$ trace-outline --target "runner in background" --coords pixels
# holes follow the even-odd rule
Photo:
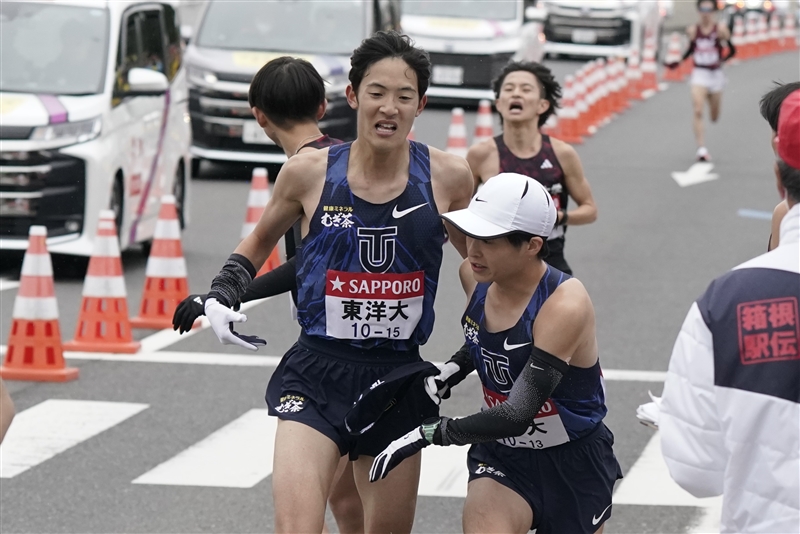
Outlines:
[[[565,234],[568,226],[590,224],[597,219],[597,207],[577,153],[572,146],[560,140],[541,133],[540,129],[559,106],[561,88],[550,70],[541,64],[530,62],[512,62],[505,67],[493,84],[496,97],[495,106],[502,119],[503,132],[494,138],[470,147],[467,158],[473,173],[475,190],[489,178],[504,172],[518,173],[535,179],[548,189],[556,206],[558,217],[557,223],[547,242],[549,253],[545,261],[567,274],[572,274],[572,270],[564,258]],[[568,210],[569,197],[578,205],[575,209]]]
[[[735,49],[730,40],[730,31],[726,24],[717,21],[718,6],[716,0],[698,0],[697,5],[700,20],[698,24],[688,27],[687,34],[691,41],[682,61],[692,56],[694,65],[690,81],[693,110],[693,125],[697,148],[696,157],[698,161],[709,161],[711,157],[706,147],[705,130],[703,114],[706,102],[708,102],[711,122],[716,123],[720,116],[722,93],[726,81],[721,65],[735,55]],[[665,65],[670,68],[677,68],[681,62],[676,62]],[[723,57],[723,51],[726,46],[729,51]]]

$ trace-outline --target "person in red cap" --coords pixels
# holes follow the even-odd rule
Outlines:
[[[612,494],[615,482],[623,476],[613,451],[613,435],[602,421],[607,412],[598,356],[594,308],[585,287],[577,280],[543,261],[547,248],[547,238],[557,221],[557,211],[549,191],[536,180],[517,173],[503,173],[489,179],[466,208],[441,215],[467,236],[468,256],[460,267],[460,278],[469,302],[461,320],[466,340],[465,354],[455,356],[462,378],[475,369],[482,383],[484,406],[480,412],[461,418],[438,417],[424,421],[422,425],[391,443],[374,461],[369,480],[381,480],[406,459],[428,445],[471,445],[468,455],[469,482],[463,517],[464,531],[522,533],[532,530],[573,534],[601,532],[612,511]]]
[[[780,192],[790,207],[780,226],[780,243],[777,248],[740,265],[712,282],[704,294],[691,306],[674,346],[661,401],[659,423],[662,451],[671,476],[683,488],[698,498],[723,495],[721,533],[800,532],[800,355],[800,91],[794,91],[782,102],[775,145],[778,157],[775,167]]]
[[[697,7],[700,20],[698,24],[687,27],[687,34],[690,40],[689,46],[681,61],[667,64],[668,68],[677,68],[683,60],[693,57],[694,66],[690,81],[693,110],[693,125],[697,148],[696,157],[698,161],[709,161],[711,157],[705,145],[705,137],[703,113],[706,102],[708,102],[711,121],[716,124],[720,114],[722,93],[725,83],[725,78],[722,68],[723,63],[734,57],[735,49],[731,41],[730,29],[723,23],[717,21],[715,15],[718,10],[717,0],[697,0]],[[729,52],[723,56],[723,50],[726,45]]]
[[[778,125],[781,106],[786,97],[800,89],[800,82],[793,82],[779,85],[764,95],[760,102],[760,112],[762,116],[770,125],[772,132],[771,144],[777,157],[777,147],[775,143],[777,136]],[[780,225],[783,218],[789,210],[788,204],[786,200],[782,200],[774,209],[771,224],[771,233],[768,248],[768,252],[779,245]]]

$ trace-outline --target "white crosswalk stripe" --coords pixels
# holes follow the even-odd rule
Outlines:
[[[267,477],[272,473],[274,436],[277,426],[277,419],[268,415],[266,409],[253,409],[184,451],[134,480],[135,484],[244,488],[251,488]]]
[[[133,403],[50,399],[20,413],[16,416],[0,449],[0,478],[12,478],[32,468],[122,422],[145,409],[149,405]]]

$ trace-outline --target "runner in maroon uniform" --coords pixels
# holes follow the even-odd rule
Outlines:
[[[290,158],[297,154],[319,150],[343,142],[322,133],[317,123],[324,115],[326,107],[324,81],[310,63],[300,59],[288,57],[280,57],[269,62],[255,75],[250,89],[249,100],[254,116],[266,133],[285,153]],[[329,504],[341,533],[356,533],[364,531],[363,507],[353,478],[352,465],[345,456],[340,464],[338,477],[329,496]],[[291,291],[292,303],[296,303],[296,280],[295,257],[300,241],[299,221],[284,237],[287,262],[270,272],[253,280],[241,302],[257,300]],[[174,329],[182,333],[190,330],[198,316],[205,315],[204,306],[207,294],[190,296],[179,304],[173,318]]]
[[[687,28],[687,34],[691,42],[684,56],[684,60],[691,56],[694,64],[690,82],[694,116],[693,124],[697,148],[696,158],[700,161],[709,161],[711,157],[705,145],[705,137],[703,117],[704,104],[708,100],[711,122],[716,123],[720,114],[722,91],[726,81],[721,65],[735,54],[735,49],[730,41],[730,31],[726,24],[715,21],[715,12],[719,9],[715,0],[698,0],[697,7],[700,17],[700,22]],[[727,44],[729,51],[723,58],[723,42]],[[676,68],[681,62],[677,62],[666,65],[670,68]]]
[[[485,180],[504,172],[513,172],[534,178],[547,188],[553,198],[558,214],[557,224],[547,241],[549,251],[547,262],[561,271],[573,274],[565,259],[563,254],[566,226],[588,224],[596,221],[597,211],[589,184],[585,177],[579,157],[573,147],[562,141],[540,133],[540,128],[555,111],[562,91],[549,69],[537,63],[527,62],[513,62],[506,66],[494,83],[495,104],[504,125],[503,133],[492,140],[482,142],[470,148],[467,158],[473,173],[476,190]],[[567,211],[569,197],[576,202],[577,208]]]

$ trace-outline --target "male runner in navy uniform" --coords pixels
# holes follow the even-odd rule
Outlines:
[[[545,186],[551,194],[556,205],[558,221],[547,242],[547,263],[568,274],[573,273],[563,256],[566,226],[593,223],[597,217],[597,210],[589,184],[585,177],[579,157],[573,147],[562,141],[540,133],[540,129],[559,105],[560,87],[549,69],[538,63],[526,62],[512,62],[506,66],[494,83],[495,105],[503,121],[503,133],[491,140],[484,141],[470,148],[467,159],[472,170],[476,189],[490,178],[502,172],[513,172],[534,178]],[[574,210],[567,211],[569,196],[578,204]]]
[[[312,64],[302,59],[284,56],[272,60],[263,66],[253,78],[249,93],[249,101],[254,116],[267,135],[282,149],[288,158],[299,154],[324,148],[343,142],[321,133],[318,122],[324,115],[327,106],[324,81]],[[300,228],[298,222],[284,236],[287,262],[275,269],[253,280],[240,302],[246,302],[261,299],[291,291],[292,302],[296,304],[296,250],[299,243]],[[356,533],[364,531],[363,510],[353,476],[351,463],[344,457],[340,463],[338,476],[329,496],[328,502],[341,533]],[[207,295],[191,295],[179,304],[173,316],[173,328],[183,333],[191,330],[196,319],[204,314],[203,308]]]
[[[607,411],[596,337],[594,308],[586,290],[578,280],[541,261],[545,238],[555,225],[557,214],[548,190],[535,180],[518,174],[504,173],[490,179],[466,209],[444,214],[443,218],[467,235],[468,257],[460,268],[461,281],[469,302],[461,320],[468,348],[453,357],[462,378],[475,368],[483,386],[484,402],[482,412],[459,419],[437,416],[392,443],[374,462],[370,480],[382,479],[408,456],[429,445],[472,445],[468,454],[469,483],[462,524],[466,533],[500,532],[522,533],[535,528],[539,534],[600,532],[610,515],[614,483],[622,475],[613,451],[613,435],[602,421]]]
[[[285,356],[268,385],[267,399],[270,412],[279,417],[275,448],[273,487],[276,532],[309,532],[322,530],[327,496],[341,456],[353,458],[355,477],[364,508],[366,532],[411,532],[421,462],[417,456],[380,484],[366,484],[373,457],[389,444],[397,431],[412,429],[437,409],[429,400],[401,404],[359,439],[349,436],[343,418],[362,390],[398,366],[420,360],[418,348],[430,335],[445,229],[438,214],[468,205],[471,175],[465,160],[406,139],[416,116],[423,111],[431,64],[425,52],[412,46],[408,38],[393,32],[380,32],[361,43],[352,56],[348,102],[357,112],[358,136],[355,141],[291,158],[279,173],[271,199],[254,231],[237,248],[214,281],[204,309],[219,341],[255,350],[264,340],[236,333],[231,326],[247,319],[229,308],[237,302],[281,235],[300,219],[304,236],[297,262],[299,341]],[[449,227],[450,240],[462,255],[466,254],[464,235]]]

